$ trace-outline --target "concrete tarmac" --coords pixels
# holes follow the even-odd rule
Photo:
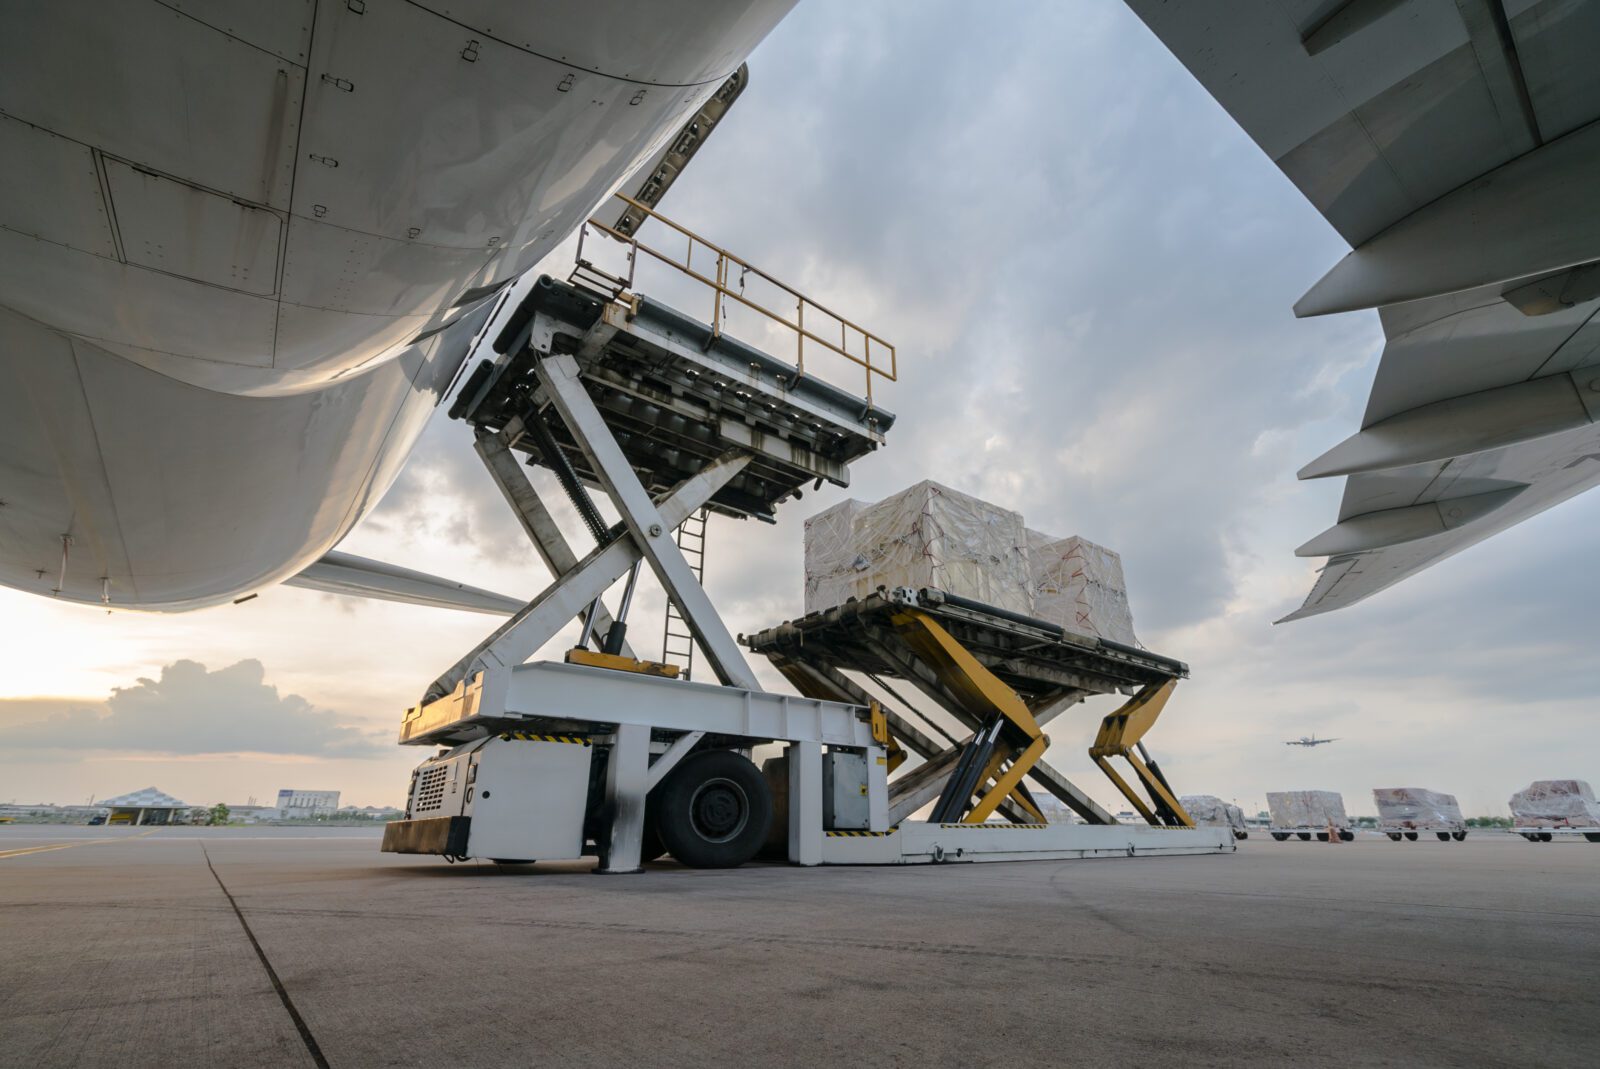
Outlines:
[[[304,828],[149,829],[0,826],[0,1065],[21,1067],[540,1066],[1107,1066],[1536,1066],[1593,1064],[1600,1053],[1600,847],[1476,833],[1464,843],[1394,843],[1374,836],[1339,845],[1249,839],[1234,856],[800,870],[774,864],[701,872],[662,862],[638,876],[596,876],[579,863],[510,868],[381,855],[372,831]]]

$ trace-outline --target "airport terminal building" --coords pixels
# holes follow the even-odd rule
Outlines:
[[[283,789],[277,793],[277,819],[310,819],[320,816],[333,816],[339,808],[340,791]]]

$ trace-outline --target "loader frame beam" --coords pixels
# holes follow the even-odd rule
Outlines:
[[[1177,684],[1177,679],[1161,684],[1149,684],[1120,708],[1104,718],[1089,756],[1150,825],[1193,828],[1195,824],[1143,747],[1142,739],[1155,724]],[[1107,759],[1117,755],[1126,760],[1149,795],[1148,804],[1118,773]]]

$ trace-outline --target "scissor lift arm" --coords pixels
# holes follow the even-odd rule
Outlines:
[[[1154,765],[1130,756],[1142,782],[1154,784],[1154,806],[1145,804],[1103,758],[1130,755],[1187,669],[1178,661],[1085,636],[1072,636],[1047,623],[993,610],[935,590],[880,592],[743,639],[748,646],[766,656],[802,694],[881,707],[891,738],[924,761],[889,784],[890,814],[895,822],[933,801],[932,822],[982,824],[997,812],[1016,825],[1044,822],[1026,783],[1030,782],[1055,796],[1090,824],[1116,824],[1110,814],[1039,757],[1048,744],[1043,725],[1088,695],[1140,688],[1138,697],[1105,719],[1094,760],[1152,826],[1193,826]],[[887,690],[884,676],[905,680],[972,733],[943,745],[914,725],[907,702],[896,712],[846,673],[863,675]]]

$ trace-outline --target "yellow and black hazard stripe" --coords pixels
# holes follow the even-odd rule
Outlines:
[[[1049,828],[1049,824],[976,823],[942,823],[939,827],[950,829],[1012,830],[1041,830]]]
[[[592,745],[590,738],[580,736],[539,734],[524,732],[505,732],[497,737],[503,741],[534,741],[571,744],[586,746]]]
[[[885,831],[845,830],[831,830],[826,832],[827,837],[885,837],[893,834],[898,831],[898,826]]]

